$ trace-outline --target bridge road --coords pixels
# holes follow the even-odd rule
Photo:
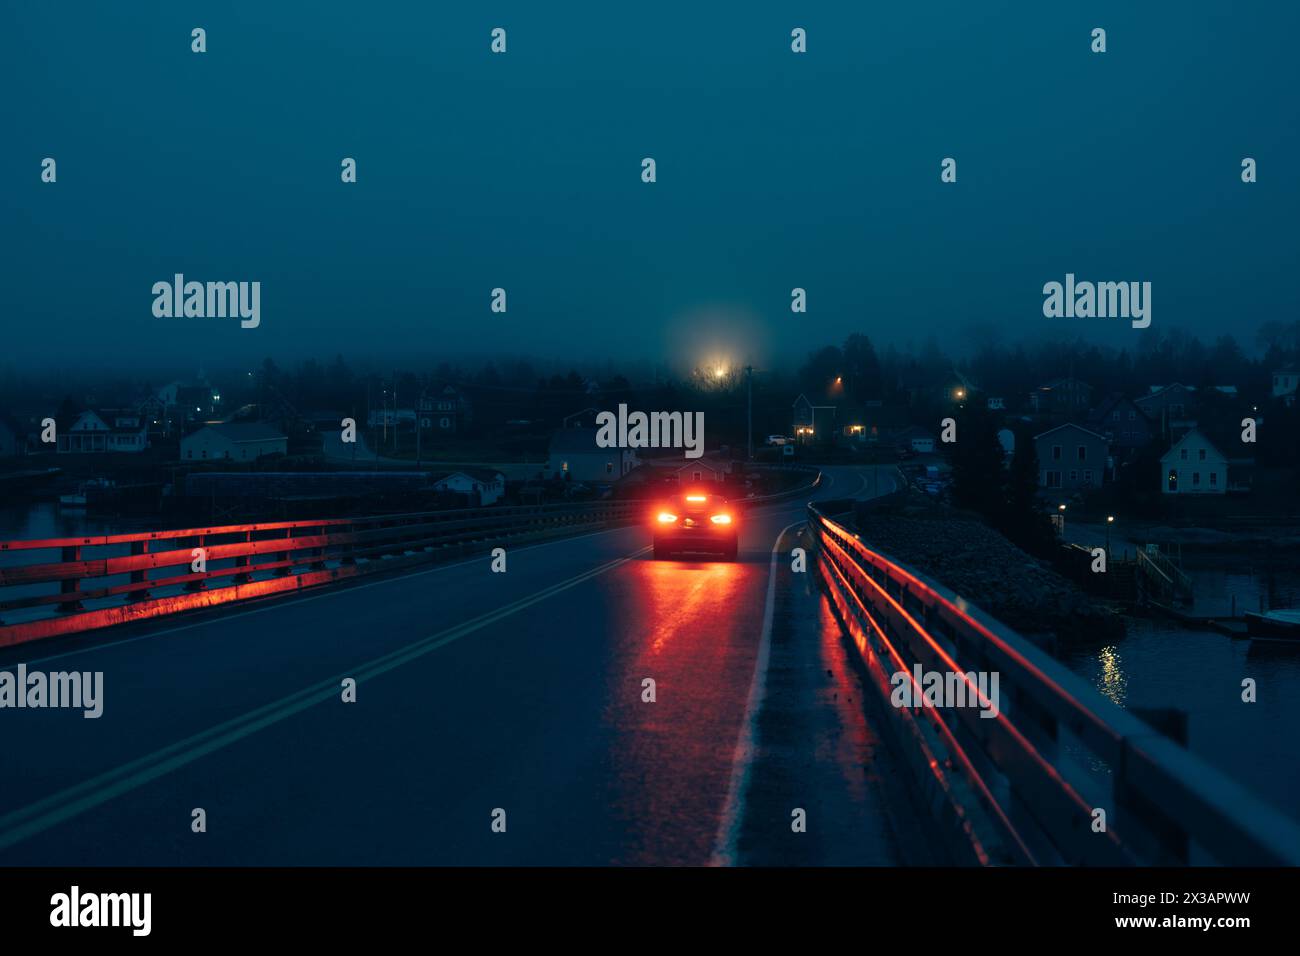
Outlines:
[[[859,683],[810,575],[791,574],[788,556],[804,516],[802,501],[756,509],[744,518],[739,562],[651,561],[647,529],[633,526],[509,550],[507,573],[491,574],[487,555],[281,600],[122,629],[70,641],[8,650],[0,667],[104,672],[104,714],[90,721],[78,711],[0,711],[0,865],[516,864],[895,863],[921,852],[922,829],[898,791],[889,756],[862,716]],[[832,468],[817,499],[891,491],[891,470]],[[357,678],[357,703],[341,703],[340,680]],[[791,810],[808,812],[807,834],[791,834]],[[192,809],[207,811],[207,833],[191,832]],[[506,834],[490,831],[495,808],[506,811]],[[642,702],[642,679],[656,680],[656,702]]]

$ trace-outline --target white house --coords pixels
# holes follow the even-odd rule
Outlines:
[[[637,458],[631,449],[614,447],[602,448],[596,444],[597,428],[561,428],[551,438],[545,472],[546,477],[578,482],[611,483],[620,479],[638,465]]]
[[[182,439],[180,445],[180,457],[185,461],[218,460],[252,461],[267,455],[287,453],[287,437],[270,425],[258,423],[229,424],[225,423],[213,423],[205,426]]]
[[[72,424],[58,433],[57,452],[64,453],[140,452],[148,447],[148,422],[138,413],[87,410],[79,414]]]
[[[453,472],[441,478],[434,483],[435,490],[466,495],[473,506],[487,506],[493,504],[503,496],[505,488],[505,478],[502,473],[491,470],[474,469],[472,473],[463,471]]]
[[[1167,494],[1222,494],[1226,493],[1228,464],[1226,458],[1198,429],[1191,429],[1162,456],[1163,492]]]

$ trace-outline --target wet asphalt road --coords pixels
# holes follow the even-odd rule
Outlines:
[[[88,721],[77,711],[0,711],[0,865],[517,864],[886,864],[927,861],[924,834],[898,783],[889,753],[863,715],[860,683],[811,575],[791,572],[789,550],[802,543],[803,504],[797,502],[754,511],[743,518],[739,561],[652,561],[646,528],[619,529],[509,550],[507,573],[493,574],[488,556],[239,610],[99,635],[96,643],[31,646],[0,658],[0,667],[104,672],[104,716]],[[857,496],[892,488],[889,470],[831,469],[818,498]],[[358,680],[356,703],[341,702],[343,677]],[[206,811],[207,832],[191,831],[193,809]],[[807,817],[804,833],[791,830],[798,810]],[[654,681],[654,702],[644,700],[646,679]]]

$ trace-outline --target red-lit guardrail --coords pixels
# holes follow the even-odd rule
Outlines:
[[[0,647],[302,589],[471,550],[489,543],[514,542],[640,521],[646,502],[620,500],[590,503],[465,509],[348,519],[318,519],[56,539],[0,541]],[[810,483],[782,493],[747,499],[746,506],[758,506],[801,496],[816,488],[822,475],[811,468]],[[197,548],[203,557],[203,570],[193,570]]]
[[[1097,865],[1217,863],[1232,865],[1300,865],[1300,826],[1191,753],[1113,703],[1038,647],[935,582],[866,546],[854,533],[809,504],[809,523],[818,544],[820,573],[844,627],[856,642],[867,670],[903,736],[913,774],[940,819],[980,863],[1076,864]],[[973,707],[891,708],[891,675],[912,671],[918,662],[924,672],[999,673],[999,715],[988,719]],[[1105,811],[1105,831],[1097,830],[1097,809]]]
[[[0,647],[314,586],[374,571],[388,570],[491,542],[545,536],[635,521],[642,507],[635,502],[613,501],[588,504],[477,508],[363,518],[306,520],[100,536],[0,542]],[[195,549],[201,549],[205,570],[194,571]]]

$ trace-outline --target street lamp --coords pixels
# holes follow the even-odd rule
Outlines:
[[[1108,515],[1106,521],[1106,555],[1107,561],[1109,561],[1110,555],[1110,529],[1115,520],[1114,515]]]

